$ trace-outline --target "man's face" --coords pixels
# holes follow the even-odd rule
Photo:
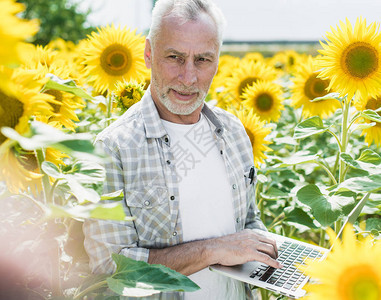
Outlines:
[[[179,24],[178,18],[172,16],[168,16],[163,20],[161,30],[157,37],[153,48],[149,40],[146,41],[145,58],[147,67],[151,68],[152,75],[151,82],[151,93],[161,117],[166,120],[178,123],[197,122],[199,117],[203,102],[206,96],[213,78],[216,73],[218,64],[219,45],[216,25],[210,17],[205,14],[201,14],[197,21],[189,21],[184,24]]]

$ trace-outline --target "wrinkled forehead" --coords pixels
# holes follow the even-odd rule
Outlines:
[[[219,43],[217,26],[212,18],[207,13],[201,13],[195,19],[187,20],[174,14],[169,14],[164,17],[161,23],[161,27],[158,36],[157,42],[166,47],[175,47],[170,43],[173,43],[179,46],[181,45],[185,47],[200,48],[203,52],[208,51],[219,51]]]

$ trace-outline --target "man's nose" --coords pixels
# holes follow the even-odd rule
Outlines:
[[[179,76],[179,81],[186,86],[191,86],[197,82],[197,72],[196,67],[193,62],[189,61],[189,62],[184,63],[181,69]]]

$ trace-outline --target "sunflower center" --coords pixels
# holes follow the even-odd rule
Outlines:
[[[361,42],[357,42],[348,46],[344,51],[342,57],[342,66],[345,72],[349,74],[354,77],[361,79],[366,78],[377,70],[379,65],[379,58],[377,50],[371,45],[367,43]]]
[[[241,81],[240,86],[239,84],[238,91],[239,95],[242,95],[244,91],[244,89],[256,82],[258,81],[258,78],[254,77],[248,77]]]
[[[46,94],[48,94],[54,96],[56,101],[62,102],[63,100],[63,96],[61,91],[55,90],[47,90],[43,92]],[[59,113],[60,111],[61,105],[53,103],[51,103],[49,104],[53,107],[54,113]]]
[[[26,170],[31,171],[35,171],[38,167],[38,163],[35,154],[32,152],[28,152],[24,154],[22,154],[19,158],[19,160],[22,165]]]
[[[311,75],[307,80],[304,86],[304,92],[307,97],[312,100],[313,99],[319,97],[321,97],[327,94],[326,89],[329,85],[329,81],[327,80],[323,80],[319,78],[316,77],[316,75]]]
[[[273,105],[273,98],[270,94],[266,93],[262,93],[257,96],[255,100],[255,106],[261,111],[270,111]]]
[[[372,98],[368,100],[366,105],[366,109],[376,110],[381,107],[381,97],[376,97],[378,98]]]
[[[24,111],[24,107],[22,102],[15,98],[9,96],[0,91],[0,127],[9,127],[14,129],[18,123],[20,118],[22,117]],[[6,140],[6,137],[0,133],[0,145]]]
[[[130,51],[125,47],[119,44],[112,44],[103,50],[100,57],[100,61],[102,69],[108,74],[112,76],[122,76],[128,72],[131,68],[132,62]]]
[[[341,299],[354,300],[379,300],[381,297],[381,285],[379,279],[377,275],[374,271],[372,266],[366,265],[357,265],[346,270],[340,279],[339,287]]]
[[[254,135],[249,129],[245,127],[245,130],[250,140],[252,145],[254,145],[255,140],[255,136]]]

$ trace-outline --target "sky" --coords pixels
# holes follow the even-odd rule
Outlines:
[[[366,18],[368,24],[375,21],[381,22],[381,0],[375,0],[215,0],[216,4],[221,8],[227,20],[227,27],[224,36],[224,40],[235,41],[312,41],[323,40],[326,32],[331,31],[330,26],[334,27],[347,18],[354,24],[358,16]],[[89,17],[90,24],[103,25],[113,23],[135,29],[139,32],[145,33],[149,29],[152,0],[81,0],[81,8],[85,9],[89,7],[94,11]]]

